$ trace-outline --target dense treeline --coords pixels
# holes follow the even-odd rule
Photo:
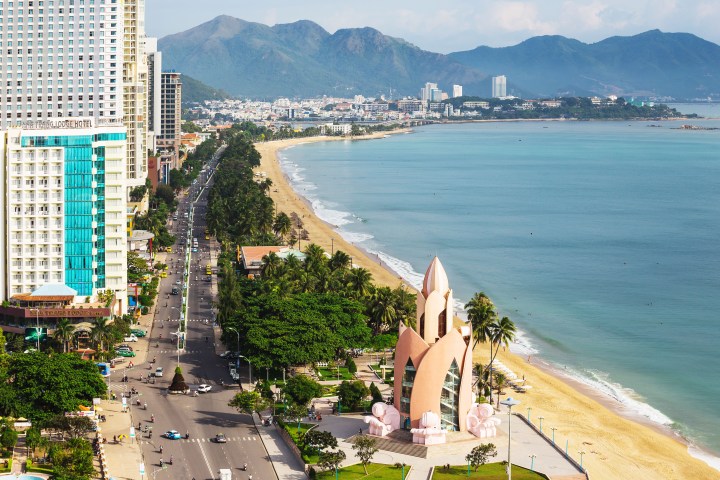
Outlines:
[[[353,267],[350,256],[340,250],[329,255],[319,246],[310,243],[304,250],[304,258],[292,255],[284,259],[273,253],[265,257],[261,277],[250,281],[240,272],[233,256],[237,245],[275,245],[283,243],[291,227],[289,216],[282,212],[274,215],[274,203],[267,194],[271,181],[254,178],[252,168],[260,164],[259,154],[242,134],[227,138],[228,146],[220,161],[215,183],[210,191],[207,218],[209,227],[226,249],[221,261],[221,281],[219,289],[218,319],[224,331],[226,345],[233,345],[239,340],[243,354],[258,366],[286,366],[331,360],[339,356],[344,349],[373,346],[384,347],[393,345],[398,322],[412,323],[415,316],[415,299],[413,294],[400,287],[393,289],[373,285],[370,271]]]
[[[635,105],[620,97],[613,103],[593,104],[591,99],[586,97],[564,97],[559,100],[561,104],[557,107],[549,107],[536,103],[532,109],[522,109],[521,106],[525,101],[521,99],[506,99],[471,97],[464,96],[446,100],[443,102],[452,104],[455,109],[459,109],[463,111],[474,110],[478,112],[480,118],[487,119],[507,120],[514,119],[557,119],[562,118],[586,120],[620,120],[643,119],[659,119],[685,116],[664,104],[648,105]],[[474,108],[467,108],[462,105],[468,101],[487,101],[490,109]]]

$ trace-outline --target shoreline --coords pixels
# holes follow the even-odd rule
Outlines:
[[[498,358],[520,376],[524,376],[533,389],[525,394],[515,394],[523,403],[519,412],[524,412],[529,406],[532,410],[531,419],[536,424],[538,416],[544,416],[546,431],[555,425],[558,444],[568,441],[570,456],[577,457],[580,450],[586,451],[585,464],[593,478],[625,478],[633,476],[640,478],[718,478],[720,474],[706,463],[690,454],[691,445],[670,428],[628,411],[622,411],[622,403],[563,372],[540,358],[529,364],[522,356],[508,352],[501,352]],[[350,139],[339,137],[315,137],[260,143],[255,145],[262,157],[261,167],[273,181],[270,195],[276,203],[278,210],[289,214],[294,211],[303,218],[304,227],[310,234],[310,242],[317,243],[329,252],[332,247],[343,250],[353,257],[353,263],[369,270],[375,282],[393,287],[403,284],[416,290],[386,264],[378,264],[375,255],[342,238],[336,227],[317,217],[308,199],[295,191],[279,164],[278,151],[300,144],[324,141],[347,141],[383,138],[391,134],[408,133],[408,128]],[[474,361],[483,361],[487,356],[482,344],[474,353]]]

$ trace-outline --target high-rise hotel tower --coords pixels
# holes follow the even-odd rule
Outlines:
[[[120,312],[126,306],[127,272],[126,204],[128,181],[126,110],[123,75],[125,67],[126,4],[121,0],[0,0],[0,212],[0,300],[7,300],[17,295],[30,293],[48,284],[65,284],[64,293],[74,289],[78,298],[93,297],[99,290],[112,290],[120,300]]]

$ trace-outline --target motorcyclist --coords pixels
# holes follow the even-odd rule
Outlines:
[[[145,401],[144,406],[144,410],[147,410],[147,404]],[[139,404],[139,399],[138,402]]]
[[[151,415],[151,421],[153,424],[155,419],[154,415]]]

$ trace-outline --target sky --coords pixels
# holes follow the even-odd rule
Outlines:
[[[530,37],[540,35],[561,35],[590,43],[615,35],[632,35],[653,29],[669,32],[687,32],[720,44],[720,0],[364,0],[360,1],[330,0],[146,0],[146,30],[149,36],[161,37],[186,30],[224,14],[245,20],[271,25],[311,19],[333,34],[338,29],[370,26],[387,35],[402,38],[426,50],[443,53],[471,49],[481,45],[497,47],[514,45]]]

